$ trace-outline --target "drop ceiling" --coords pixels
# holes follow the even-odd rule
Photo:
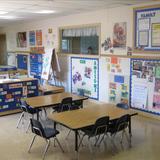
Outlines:
[[[18,21],[18,22],[23,21],[32,20],[41,18],[52,17],[64,16],[65,15],[81,13],[89,11],[102,9],[107,8],[111,8],[123,6],[130,5],[138,4],[148,2],[155,1],[157,0],[0,0],[0,27],[4,26],[7,24]],[[52,12],[54,13],[36,13],[39,12],[48,12],[46,11]]]

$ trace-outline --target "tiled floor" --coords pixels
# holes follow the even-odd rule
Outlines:
[[[132,133],[133,131],[132,144],[133,144],[132,148],[128,148],[126,142],[123,149],[117,141],[118,150],[118,154],[112,155],[110,142],[106,139],[106,143],[102,143],[101,148],[93,148],[93,154],[90,153],[87,144],[87,138],[84,142],[85,146],[80,149],[79,160],[88,160],[92,159],[97,160],[160,160],[160,121],[147,118],[139,116],[133,117],[132,126]],[[20,114],[15,114],[7,116],[0,117],[0,160],[41,160],[42,158],[41,156],[46,143],[43,139],[37,138],[34,144],[30,154],[26,152],[33,136],[30,130],[29,133],[25,133],[24,127],[19,128],[21,129],[16,129],[16,124]],[[62,153],[58,146],[54,148],[53,142],[48,150],[45,160],[71,160],[76,158],[74,150],[74,133],[72,132],[66,141],[66,136],[68,132],[68,129],[58,126],[60,133],[57,137],[61,143],[66,153]],[[92,102],[88,102],[87,105],[88,105]]]

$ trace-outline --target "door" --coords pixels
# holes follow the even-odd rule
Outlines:
[[[6,35],[2,34],[0,34],[0,65],[7,65],[7,54],[6,41]]]

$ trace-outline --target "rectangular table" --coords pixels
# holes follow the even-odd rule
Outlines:
[[[39,90],[42,94],[43,95],[47,93],[51,93],[49,92],[54,93],[59,93],[64,92],[64,88],[63,87],[55,86],[47,84],[43,85],[44,86],[41,85],[39,86]]]
[[[128,114],[131,116],[136,115],[137,113],[128,109],[129,110],[119,108],[112,104],[108,104],[100,105],[97,104],[96,106],[88,106],[88,107],[76,110],[63,112],[59,113],[54,113],[49,115],[48,118],[54,121],[55,123],[59,123],[66,127],[75,131],[75,151],[78,152],[78,130],[83,128],[94,124],[97,119],[103,116],[109,116],[110,118],[110,120],[117,118],[123,115]],[[129,123],[129,132],[131,138],[131,119],[130,117]]]
[[[40,96],[32,97],[26,99],[27,104],[34,108],[38,108],[36,109],[40,108],[51,107],[51,106],[53,107],[61,103],[62,99],[69,97],[72,97],[73,102],[77,100],[83,100],[81,101],[88,99],[88,97],[76,95],[76,94],[65,92],[61,92],[63,93],[59,93],[48,95],[44,95]],[[37,119],[39,119],[39,115],[38,113],[40,112],[37,112]]]

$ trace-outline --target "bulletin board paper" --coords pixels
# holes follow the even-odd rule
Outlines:
[[[142,8],[135,8],[134,13],[134,47],[135,51],[159,51],[160,49],[160,5],[158,8],[156,5],[154,9],[154,7]]]
[[[80,92],[83,92],[85,96],[87,96],[94,99],[99,99],[99,80],[98,82],[99,76],[99,62],[97,58],[87,58],[71,57],[71,92],[80,94]]]
[[[160,83],[159,72],[160,60],[154,60],[136,59],[131,59],[131,75],[130,86],[131,84],[130,91],[130,104],[132,108],[138,109],[143,111],[148,112],[155,114],[160,115],[159,99],[160,97]]]

